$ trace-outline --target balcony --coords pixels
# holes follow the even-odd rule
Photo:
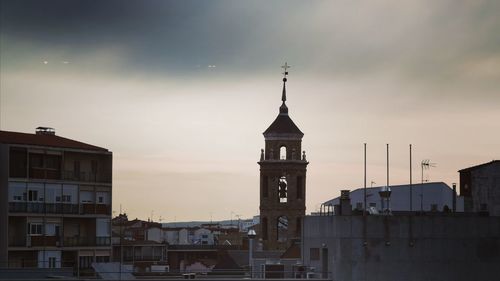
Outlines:
[[[31,240],[31,246],[34,247],[46,246],[48,247],[52,246],[53,247],[59,247],[61,242],[61,241],[60,237],[54,236],[29,236],[29,240]]]
[[[127,255],[126,254],[123,258],[124,262],[155,262],[164,261],[164,258],[161,256],[155,256],[157,255],[151,256],[152,255],[144,256],[140,256],[136,255],[135,257]]]
[[[85,246],[110,246],[111,244],[111,238],[109,237],[86,237],[76,236],[74,237],[64,237],[64,241],[63,245],[66,247]]]
[[[102,172],[98,173],[88,172],[78,172],[66,170],[67,171],[63,171],[63,180],[71,181],[90,182],[111,182],[111,173],[106,173]]]
[[[61,179],[61,174],[59,169],[55,169],[39,167],[30,167],[29,172],[29,178],[34,179],[44,179],[57,180]]]
[[[90,203],[92,204],[81,204],[80,207],[80,214],[97,214],[110,215],[111,213],[111,207],[110,205],[100,204],[96,204]]]
[[[20,202],[9,202],[9,212],[14,213],[38,213],[61,214],[78,214],[78,204],[49,203],[42,203]]]

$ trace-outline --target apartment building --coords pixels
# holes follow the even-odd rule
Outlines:
[[[74,268],[80,272],[91,268],[91,262],[109,262],[111,255],[111,229],[112,179],[112,154],[109,150],[77,141],[57,136],[53,128],[39,127],[34,134],[0,131],[0,267],[17,268]]]

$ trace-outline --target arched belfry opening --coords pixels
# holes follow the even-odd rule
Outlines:
[[[300,239],[302,225],[301,220],[305,213],[306,183],[307,161],[302,151],[302,139],[304,135],[290,117],[288,108],[286,104],[287,97],[286,92],[288,70],[289,66],[285,63],[284,68],[283,86],[280,106],[278,115],[268,128],[264,131],[265,147],[261,151],[259,164],[260,168],[260,215],[261,219],[260,230],[264,250],[286,250],[291,244],[291,240]]]
[[[287,241],[288,237],[288,217],[284,215],[280,216],[279,216],[277,220],[277,236],[276,240],[280,243],[283,243]]]
[[[280,158],[278,159],[282,160],[286,160],[287,158],[287,150],[286,146],[281,146],[280,149]]]
[[[287,203],[288,199],[287,188],[288,182],[287,184],[286,176],[282,176],[279,180],[278,188],[278,192],[279,202],[282,203]]]

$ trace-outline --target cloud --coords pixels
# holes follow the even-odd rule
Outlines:
[[[281,65],[286,61],[292,65],[287,86],[288,104],[292,118],[305,133],[303,145],[311,162],[308,177],[308,211],[313,210],[315,205],[337,195],[340,188],[359,187],[362,177],[361,144],[369,143],[369,180],[384,182],[383,166],[385,143],[391,142],[394,184],[407,181],[407,145],[413,142],[415,159],[429,158],[440,164],[430,177],[450,183],[457,180],[456,169],[494,159],[500,137],[497,123],[500,80],[500,3],[496,1],[388,1],[366,2],[340,1],[268,1],[236,2],[230,1],[192,2],[188,1],[120,2],[120,9],[112,2],[79,2],[73,7],[72,2],[22,5],[12,1],[2,9],[0,51],[2,128],[28,132],[40,124],[54,125],[58,134],[110,148],[115,154],[115,184],[117,198],[131,208],[134,191],[145,186],[151,187],[158,204],[166,196],[176,206],[163,212],[182,212],[191,218],[200,218],[200,211],[184,209],[179,202],[189,201],[199,186],[214,190],[214,198],[222,198],[226,194],[242,194],[252,202],[246,204],[233,200],[244,209],[243,215],[250,216],[257,213],[259,152],[264,143],[261,133],[275,118],[281,101]],[[138,204],[132,213],[145,217],[150,212]],[[204,204],[203,211],[215,207]]]

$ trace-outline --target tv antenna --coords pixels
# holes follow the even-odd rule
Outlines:
[[[423,212],[423,198],[424,194],[423,190],[424,178],[424,170],[428,170],[431,168],[436,167],[436,163],[432,163],[429,159],[425,159],[421,161],[421,190],[420,194],[421,200],[421,212]],[[428,183],[428,180],[427,181]]]

